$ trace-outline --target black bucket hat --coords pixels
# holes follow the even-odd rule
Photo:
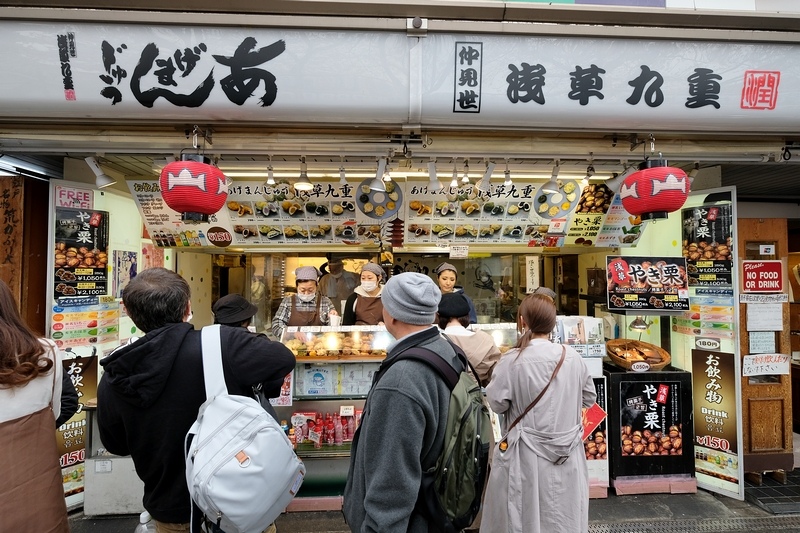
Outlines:
[[[223,324],[239,323],[252,318],[256,313],[259,308],[249,302],[239,294],[229,294],[218,299],[212,307],[212,311],[215,317],[215,322]]]

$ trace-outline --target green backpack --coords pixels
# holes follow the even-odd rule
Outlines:
[[[423,473],[422,482],[416,508],[442,531],[449,533],[461,531],[473,522],[480,509],[492,436],[491,422],[488,410],[484,403],[480,385],[469,375],[467,368],[476,375],[462,349],[450,342],[458,355],[464,371],[458,372],[433,351],[419,347],[409,348],[394,358],[389,366],[380,369],[382,375],[391,364],[403,359],[412,359],[426,362],[444,379],[451,391],[443,449],[433,468]]]

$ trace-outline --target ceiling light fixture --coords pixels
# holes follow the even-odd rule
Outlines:
[[[274,172],[272,165],[272,155],[269,156],[269,161],[267,169],[267,174],[268,176],[266,180],[263,185],[266,188],[275,185]]]
[[[116,183],[116,180],[106,175],[100,167],[95,157],[85,157],[85,161],[95,175],[95,181],[97,188],[101,189],[112,185]]]
[[[690,181],[690,185],[694,183],[693,182],[695,178],[699,172],[699,161],[695,161],[693,167],[688,174],[688,177]]]
[[[505,162],[504,181],[503,185],[506,187],[510,187],[511,186],[513,182],[512,181],[511,175],[508,164],[508,160],[506,158]]]
[[[465,185],[470,183],[469,174],[469,164],[468,160],[465,160],[464,168],[464,172],[462,178],[461,183]]]
[[[346,174],[344,166],[344,157],[341,157],[340,161],[339,174],[339,183],[342,185],[347,185]]]
[[[604,183],[612,192],[617,192],[625,179],[630,175],[638,170],[635,165],[629,167],[627,161],[622,162],[623,166],[623,171],[619,174],[614,175],[611,179],[606,180]]]
[[[379,158],[377,165],[377,171],[374,178],[371,181],[369,186],[371,190],[381,192],[386,192],[386,188],[384,182],[382,178],[386,169],[387,163],[386,158]]]
[[[480,192],[486,193],[490,193],[491,188],[490,181],[495,167],[495,163],[487,161],[486,166],[486,170],[484,174],[477,187]]]
[[[429,192],[434,192],[442,190],[443,186],[441,182],[437,179],[436,166],[435,160],[433,160],[428,162],[427,167],[428,165],[429,186],[428,184]]]
[[[593,165],[593,161],[591,158],[592,154],[590,152],[590,159],[589,164],[586,171],[586,175],[581,181],[581,188],[584,189],[589,185],[589,180],[593,177],[595,173],[595,169]]]
[[[392,181],[391,171],[389,166],[387,165],[386,169],[383,175],[383,180],[384,182],[388,182]]]
[[[450,188],[458,188],[457,167],[456,160],[454,160],[452,179],[450,183]]]
[[[298,180],[294,184],[294,188],[299,191],[311,191],[314,187],[308,177],[307,170],[307,166],[305,156],[301,156],[300,174]]]
[[[550,179],[542,186],[541,191],[543,193],[555,193],[559,191],[559,186],[557,180],[560,168],[560,161],[556,159]]]

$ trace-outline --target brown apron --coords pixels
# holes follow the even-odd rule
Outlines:
[[[298,311],[296,306],[297,300],[297,296],[292,296],[292,305],[289,319],[286,326],[319,326],[323,325],[320,315],[320,307],[322,296],[318,294],[316,301],[316,309],[313,311]]]
[[[3,476],[3,482],[0,486],[0,521],[3,531],[35,531],[39,533],[68,533],[69,529],[63,483],[56,440],[55,421],[53,410],[49,406],[37,412],[0,424],[0,470]]]
[[[355,325],[378,325],[379,322],[383,321],[383,317],[382,313],[383,309],[381,298],[377,297],[367,297],[357,294],[357,300],[355,306]]]

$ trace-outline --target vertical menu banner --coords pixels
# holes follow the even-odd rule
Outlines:
[[[65,297],[75,297],[105,295],[108,291],[108,276],[107,269],[108,261],[109,213],[104,211],[64,208],[57,207],[55,211],[54,298]]]
[[[738,492],[740,459],[737,432],[737,419],[736,378],[734,354],[698,349],[693,349],[692,354],[692,378],[695,431],[695,468],[698,481],[733,492]]]
[[[85,357],[77,357],[63,360],[64,371],[70,378],[78,394],[78,409],[75,415],[57,429],[56,434],[65,496],[68,500],[68,505],[72,504],[78,494],[81,498],[84,490],[84,470],[87,432],[85,411],[83,409],[85,402],[97,397],[97,384],[98,380],[97,371],[98,360],[96,355]]]

